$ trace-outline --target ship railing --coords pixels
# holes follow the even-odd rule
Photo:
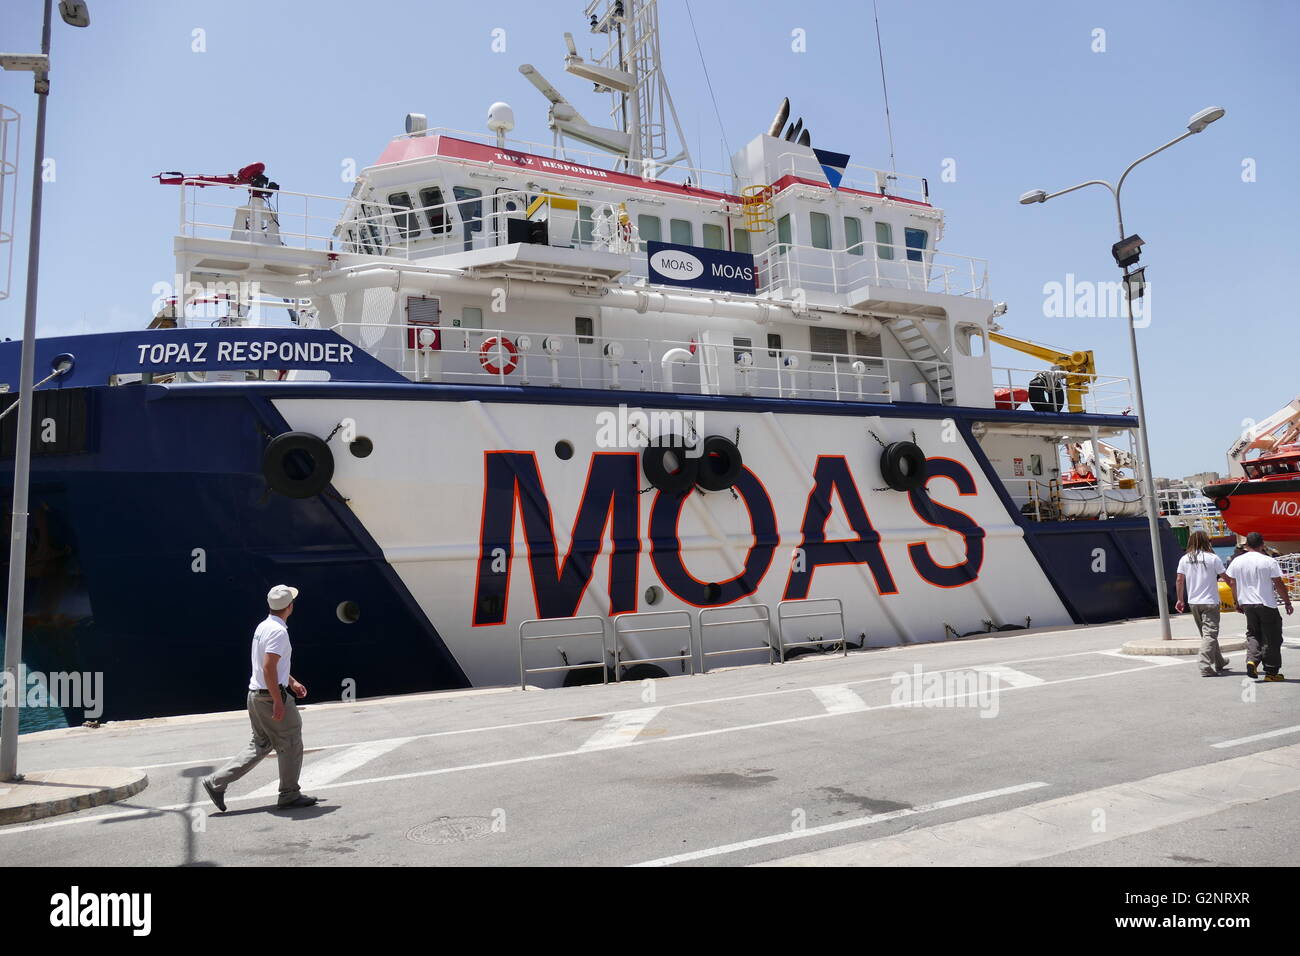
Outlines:
[[[255,189],[248,186],[214,182],[188,178],[180,187],[180,235],[185,237],[242,241],[255,244],[325,252],[367,254],[410,259],[411,243],[399,224],[410,211],[400,206],[277,189]],[[340,231],[345,225],[351,228],[346,234]]]
[[[1018,512],[1026,519],[1038,522],[1053,520],[1058,516],[1046,483],[1042,478],[1031,475],[1025,476],[998,476]]]
[[[853,189],[890,198],[899,198],[929,204],[928,180],[923,177],[894,172],[851,163],[845,167],[839,189]],[[825,175],[815,158],[804,153],[790,151],[780,154],[775,163],[773,180],[777,181],[786,176],[795,176],[821,185],[821,180]]]
[[[784,298],[795,298],[799,292],[844,295],[869,287],[906,289],[933,293],[988,298],[988,272],[986,260],[954,254],[912,249],[881,243],[865,241],[844,249],[833,249],[779,242],[755,255],[756,284],[759,293],[778,293]]]
[[[634,393],[655,392],[873,402],[926,401],[928,382],[951,382],[952,365],[942,361],[792,349],[752,342],[748,337],[729,337],[719,343],[703,332],[696,340],[656,340],[561,333],[406,324],[340,323],[331,327],[390,367],[414,381],[604,389]]]
[[[532,619],[522,622],[518,627],[519,643],[519,673],[521,689],[527,689],[527,679],[529,674],[561,673],[598,668],[601,672],[602,683],[608,683],[607,661],[610,655],[605,619],[597,614],[565,618]],[[542,641],[577,640],[585,643],[596,639],[600,640],[601,651],[599,662],[570,663],[563,646],[557,649],[564,664],[538,667],[526,665],[525,646],[531,642]],[[542,630],[546,633],[529,634],[525,632]]]
[[[777,635],[780,660],[784,663],[791,648],[804,647],[824,648],[827,644],[836,645],[843,651],[843,656],[847,656],[848,648],[842,601],[836,597],[819,599],[785,600],[777,604]],[[786,640],[787,623],[797,620],[818,620],[837,625],[839,635],[828,638],[823,632],[813,639],[808,636],[807,625],[795,625],[803,640]]]
[[[656,162],[633,163],[608,152],[512,138],[507,138],[504,151],[535,155],[561,162],[585,166],[606,172],[614,172],[634,176],[652,181],[657,180],[682,185],[689,184],[698,188],[731,194],[735,192],[733,173],[679,163],[660,171]],[[416,133],[402,133],[395,136],[397,140],[425,138],[444,135],[449,137],[494,147],[498,146],[495,134],[444,127],[435,127]],[[545,177],[547,170],[529,170],[539,177]]]
[[[1123,377],[1098,375],[1071,375],[1079,384],[1073,389],[1068,386],[1065,372],[1051,372],[1042,368],[1032,369],[992,366],[994,395],[1000,390],[1005,390],[998,399],[1000,407],[1030,407],[1028,402],[1016,402],[1016,392],[1026,393],[1035,379],[1047,373],[1056,375],[1060,388],[1061,410],[1106,415],[1127,415],[1132,413],[1133,401],[1130,379]],[[1071,408],[1071,394],[1076,395],[1079,408]]]
[[[746,604],[723,607],[704,608],[699,611],[697,619],[700,665],[700,673],[707,673],[709,659],[742,654],[767,653],[769,666],[777,662],[777,653],[775,644],[771,637],[771,611],[767,604]],[[713,629],[724,629],[733,634],[738,630],[750,630],[757,628],[762,636],[759,644],[710,649],[706,636]]]
[[[695,674],[695,643],[693,622],[690,612],[683,610],[629,613],[619,614],[612,618],[614,635],[613,640],[614,671],[616,681],[622,681],[626,669],[643,664],[679,663],[683,673]],[[629,637],[638,638],[642,635],[668,635],[668,640],[678,634],[684,642],[676,653],[656,656],[625,657],[625,643]],[[651,642],[659,644],[667,643],[662,638],[652,637]]]

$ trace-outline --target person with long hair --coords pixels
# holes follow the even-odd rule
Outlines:
[[[1190,534],[1186,554],[1180,559],[1177,570],[1177,596],[1176,609],[1180,614],[1189,607],[1201,637],[1201,645],[1199,663],[1202,677],[1210,677],[1227,671],[1229,662],[1221,652],[1218,639],[1220,623],[1220,605],[1217,582],[1222,580],[1231,584],[1223,562],[1214,551],[1207,533],[1198,529]]]

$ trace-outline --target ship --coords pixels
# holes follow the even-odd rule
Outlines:
[[[1300,552],[1300,400],[1299,396],[1259,423],[1254,423],[1233,443],[1228,452],[1228,475],[1224,480],[1207,485],[1203,490],[1204,495],[1212,499],[1229,527],[1239,537],[1258,531],[1272,550],[1285,554]]]
[[[318,700],[517,684],[541,688],[658,677],[1019,629],[1105,622],[1157,613],[1151,542],[1135,483],[1101,471],[1086,489],[1063,488],[1073,446],[1136,448],[1129,379],[1087,371],[993,365],[1005,304],[992,300],[986,261],[941,249],[945,220],[925,178],[851,163],[846,131],[821,130],[817,103],[782,104],[719,173],[699,169],[685,144],[660,58],[660,12],[654,0],[593,0],[583,12],[591,50],[567,34],[563,67],[609,103],[609,121],[592,122],[531,64],[519,69],[547,100],[549,145],[513,139],[514,108],[490,103],[485,133],[439,129],[414,112],[342,198],[284,190],[259,162],[227,174],[160,173],[179,203],[174,295],[159,297],[146,328],[37,339],[25,660],[31,669],[103,674],[103,720],[227,710],[243,702],[249,637],[273,584],[297,586],[294,671]],[[1,343],[0,385],[17,392],[20,344]],[[16,415],[6,416],[0,447],[11,484]],[[1179,549],[1162,521],[1166,588]]]

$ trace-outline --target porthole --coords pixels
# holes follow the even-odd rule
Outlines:
[[[338,618],[342,623],[349,624],[355,623],[359,620],[360,614],[359,605],[353,601],[344,601],[339,603],[336,609],[336,614]]]
[[[662,600],[663,594],[662,589],[657,586],[651,586],[646,589],[644,597],[646,604],[653,606],[658,604]]]
[[[349,444],[349,450],[356,458],[364,458],[369,456],[372,452],[374,448],[372,440],[364,436],[359,436]]]
[[[573,457],[574,449],[572,443],[566,440],[562,440],[556,443],[554,450],[558,459],[567,461]]]

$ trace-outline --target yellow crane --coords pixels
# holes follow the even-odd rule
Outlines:
[[[1094,353],[1090,350],[1066,351],[1010,336],[1000,332],[989,332],[989,340],[1043,360],[1060,369],[1065,374],[1065,387],[1067,408],[1072,412],[1084,411],[1083,398],[1096,375]]]

